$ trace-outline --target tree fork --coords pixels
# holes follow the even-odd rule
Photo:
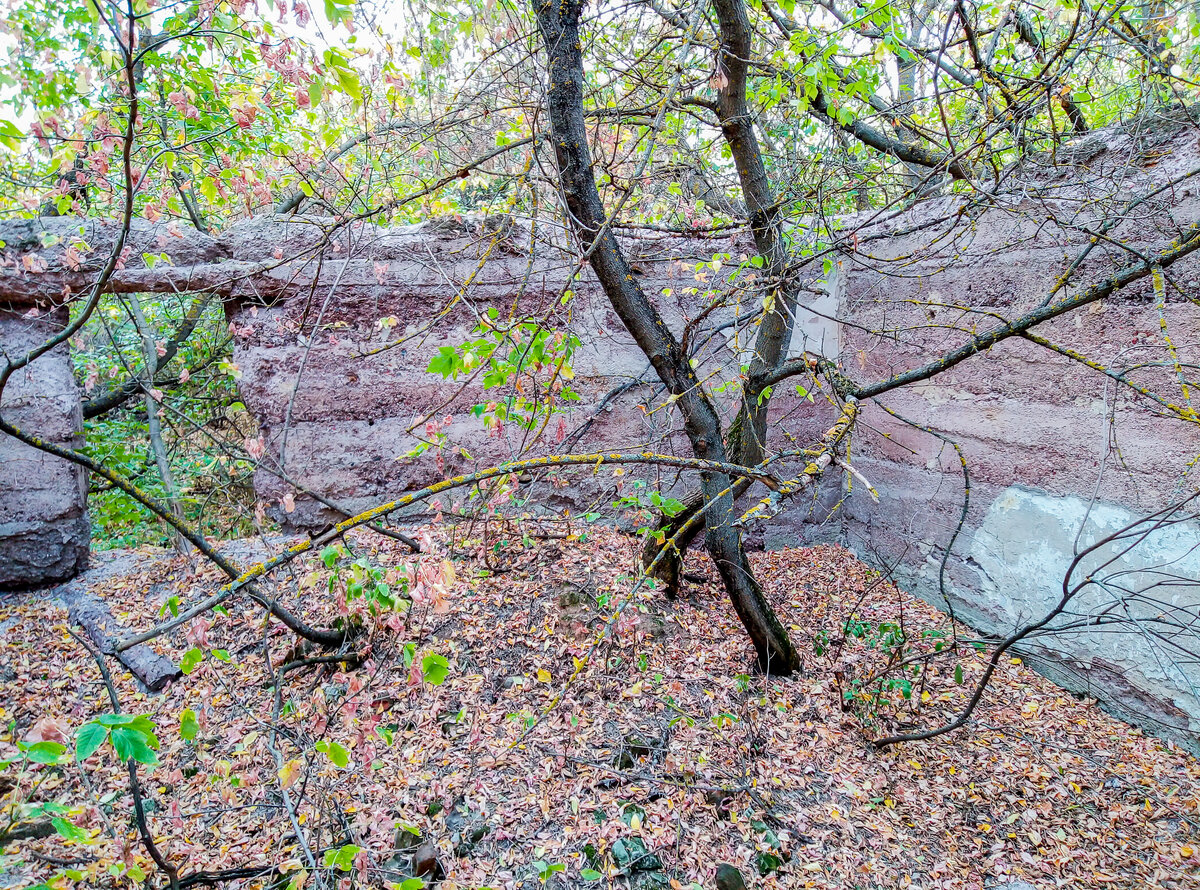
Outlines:
[[[718,414],[687,360],[686,354],[638,283],[609,226],[594,177],[583,108],[583,65],[579,26],[582,10],[581,0],[534,0],[534,9],[548,59],[547,112],[551,121],[560,185],[573,228],[611,305],[673,396],[683,416],[685,431],[697,458],[724,462],[726,454]],[[771,673],[788,674],[799,668],[798,655],[781,623],[773,613],[751,571],[739,530],[732,525],[734,505],[730,476],[722,471],[702,472],[702,489],[712,512],[705,540],[737,613],[754,643],[760,668]]]
[[[743,466],[759,465],[764,455],[771,390],[757,381],[781,366],[789,350],[800,290],[781,225],[779,203],[770,182],[746,99],[748,69],[753,43],[749,19],[743,0],[715,0],[720,37],[715,60],[719,86],[716,108],[722,134],[734,160],[757,252],[764,257],[768,279],[765,311],[757,334],[747,382],[737,414],[725,437],[725,451]],[[683,561],[688,546],[703,526],[703,518],[657,564],[654,576],[664,584],[667,597],[674,599],[679,593]],[[674,518],[663,517],[669,542],[706,503],[701,492],[687,498],[684,510]],[[657,538],[649,538],[641,554],[642,565],[652,565],[660,547]],[[749,487],[745,480],[737,481],[733,497],[740,497]]]

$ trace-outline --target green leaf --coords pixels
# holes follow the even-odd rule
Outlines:
[[[121,714],[103,714],[95,718],[95,722],[107,727],[126,726],[132,723],[134,719],[133,715]]]
[[[93,721],[86,724],[76,733],[75,752],[76,759],[81,762],[91,756],[108,738],[108,729],[97,722]]]
[[[426,886],[425,882],[423,879],[416,877],[405,879],[399,886],[399,890],[420,890]]]
[[[956,665],[954,675],[955,683],[961,685],[963,682],[963,672],[962,665]]]
[[[180,717],[180,732],[182,737],[188,741],[194,741],[198,734],[200,728],[194,710],[190,708],[182,710]]]
[[[186,652],[180,661],[180,669],[186,675],[191,673],[200,665],[203,660],[203,653],[199,648],[195,647]]]
[[[87,841],[88,837],[87,833],[75,825],[70,821],[61,817],[53,817],[51,823],[58,834],[65,839],[78,842]]]
[[[458,357],[457,353],[453,347],[441,347],[438,354],[430,362],[427,368],[427,372],[439,374],[445,378],[449,378],[454,374],[456,365],[458,361]]]
[[[140,715],[133,718],[129,724],[130,728],[140,732],[147,737],[148,744],[153,748],[157,749],[159,746],[158,740],[155,734],[156,728],[153,722],[146,715]]]
[[[361,849],[358,845],[348,844],[336,850],[327,850],[324,855],[324,864],[326,868],[335,867],[344,872],[349,872],[353,867],[354,858]]]
[[[17,149],[23,136],[23,131],[8,120],[0,119],[0,143],[13,150]]]
[[[756,864],[759,874],[764,877],[782,867],[783,863],[781,857],[772,852],[762,851],[757,854],[756,859]]]
[[[66,815],[68,812],[67,808],[62,805],[52,801],[48,801],[43,803],[33,805],[29,811],[29,815],[34,816],[39,816],[48,814],[53,815]]]
[[[66,746],[56,742],[48,741],[41,741],[30,746],[24,751],[25,755],[31,762],[43,764],[53,764],[59,762],[66,750]]]
[[[663,513],[668,517],[674,517],[681,513],[685,508],[684,503],[675,498],[666,498],[662,500],[660,507]]]
[[[335,71],[340,85],[344,92],[357,102],[361,103],[363,96],[361,83],[356,72],[347,68],[337,68]]]
[[[422,673],[425,680],[436,686],[442,684],[448,676],[449,670],[448,660],[440,654],[432,653],[424,657],[421,664]]]
[[[138,762],[150,766],[157,765],[158,760],[148,741],[147,737],[140,731],[127,727],[116,727],[111,730],[110,737],[117,754],[121,761],[125,762],[132,758]]]
[[[320,740],[315,746],[317,750],[325,754],[338,768],[345,769],[349,764],[349,755],[346,749],[338,743],[326,740]]]
[[[581,877],[587,881],[597,881],[602,879],[603,877],[602,873],[594,869],[588,868],[581,869]]]

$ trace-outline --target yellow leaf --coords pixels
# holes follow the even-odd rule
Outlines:
[[[634,832],[639,831],[642,825],[642,819],[640,815],[635,813],[631,816],[630,823],[630,827]]]
[[[291,787],[298,778],[303,762],[297,759],[294,759],[287,762],[278,772],[281,787],[285,789]]]
[[[552,678],[550,672],[544,669],[539,669],[537,673],[537,678],[539,682],[545,683],[549,683]]]

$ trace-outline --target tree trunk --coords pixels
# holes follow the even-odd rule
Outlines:
[[[583,65],[579,26],[582,0],[534,0],[536,15],[548,58],[548,106],[563,196],[575,231],[611,304],[679,406],[692,449],[698,457],[724,461],[726,456],[719,416],[677,341],[641,288],[608,225],[594,177],[583,110]],[[701,473],[703,495],[708,505],[706,543],[737,613],[755,645],[760,668],[771,673],[788,674],[800,667],[797,654],[786,632],[771,609],[751,571],[738,530],[732,525],[734,506],[731,477],[721,472]]]
[[[153,394],[155,383],[155,375],[159,366],[159,358],[153,334],[147,322],[137,295],[131,293],[126,299],[142,344],[144,368],[144,398],[147,415],[149,440],[166,496],[165,500],[172,515],[181,522],[185,519],[178,494],[161,430],[159,415],[160,406]],[[173,536],[174,546],[179,553],[185,556],[191,554],[193,547],[182,534],[176,532]]]
[[[755,340],[754,351],[739,411],[726,440],[726,448],[733,461],[749,467],[758,464],[764,458],[767,419],[770,403],[770,388],[760,383],[764,376],[778,369],[787,357],[800,287],[791,267],[791,256],[784,238],[777,199],[769,180],[746,99],[748,61],[752,51],[750,23],[743,0],[715,0],[721,41],[716,56],[718,91],[717,112],[723,136],[732,153],[757,250],[765,260],[764,312]],[[684,552],[702,526],[698,526],[659,561],[655,576],[665,584],[668,597],[677,596]],[[685,510],[666,523],[668,540],[692,518],[706,500],[700,495],[687,499]],[[650,539],[642,551],[643,565],[650,565],[660,549],[656,540]],[[734,496],[744,493],[750,485],[746,480],[739,480]]]

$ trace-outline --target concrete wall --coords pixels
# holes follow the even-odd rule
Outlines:
[[[71,578],[86,566],[91,529],[85,511],[86,481],[83,471],[75,465],[27,446],[9,436],[0,434],[0,588],[41,585]],[[3,414],[8,421],[55,444],[73,448],[81,444],[82,419],[79,392],[73,377],[70,357],[64,344],[13,375],[3,394]],[[0,348],[6,357],[15,357],[42,343],[60,327],[58,319],[0,311]]]

